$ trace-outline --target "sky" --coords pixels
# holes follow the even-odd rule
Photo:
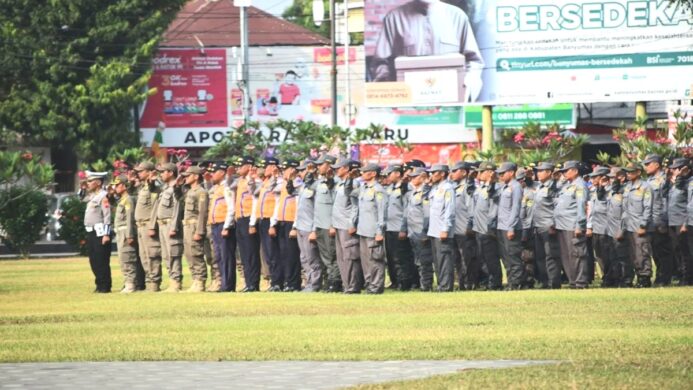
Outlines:
[[[280,17],[284,10],[290,6],[293,2],[293,0],[251,0],[251,5],[255,7],[259,8],[267,12]]]

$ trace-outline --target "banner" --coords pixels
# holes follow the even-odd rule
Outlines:
[[[391,163],[402,163],[414,159],[418,159],[425,162],[429,165],[440,163],[443,164],[453,164],[458,161],[462,161],[462,147],[458,144],[434,144],[412,145],[414,147],[409,151],[403,150],[391,144],[378,145],[374,144],[363,144],[359,146],[359,157],[361,162],[375,163],[383,165]]]
[[[358,126],[366,127],[371,123],[385,126],[383,143],[391,143],[402,141],[419,144],[432,143],[477,142],[476,131],[464,129],[464,113],[462,107],[410,107],[388,108],[368,108],[368,115],[361,117]]]
[[[664,0],[617,0],[596,2],[583,0],[465,0],[445,2],[436,0],[365,0],[366,30],[364,34],[364,48],[366,55],[366,104],[371,107],[406,106],[426,104],[447,105],[481,104],[485,105],[536,104],[689,99],[693,97],[693,16],[683,6]]]
[[[576,128],[576,112],[573,104],[556,104],[547,106],[531,105],[503,106],[494,106],[492,112],[493,124],[494,128],[512,128],[521,127],[530,122],[534,122],[543,125],[551,125],[556,124],[571,128]],[[464,106],[465,127],[474,129],[482,127],[482,106]]]

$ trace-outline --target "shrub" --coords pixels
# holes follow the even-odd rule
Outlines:
[[[0,238],[12,252],[19,253],[24,257],[28,257],[30,247],[39,239],[48,220],[48,198],[42,191],[21,186],[13,186],[0,192],[0,204],[4,205],[0,210]]]
[[[86,207],[86,203],[75,196],[64,200],[62,207],[62,213],[60,219],[61,226],[59,232],[61,239],[65,240],[67,244],[73,247],[82,255],[87,255],[86,240],[86,233],[83,221]]]

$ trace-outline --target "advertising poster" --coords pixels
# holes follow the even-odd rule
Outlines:
[[[377,163],[383,165],[391,163],[402,163],[414,159],[418,159],[425,162],[429,165],[438,163],[445,164],[453,164],[458,161],[462,160],[462,147],[458,144],[428,144],[414,145],[413,149],[409,151],[403,150],[391,144],[362,144],[359,148],[359,157],[361,162]]]
[[[660,0],[617,0],[596,2],[584,0],[483,0],[365,0],[366,30],[364,34],[366,97],[367,105],[373,107],[406,106],[426,104],[455,105],[476,103],[490,105],[568,103],[684,99],[693,97],[693,18],[683,6]]]
[[[557,124],[565,127],[572,128],[576,127],[577,117],[574,104],[555,104],[553,105],[527,105],[497,106],[493,107],[492,117],[494,128],[515,128],[524,126],[527,122],[534,122],[543,125],[550,125]],[[482,127],[482,106],[464,106],[465,127],[474,129]]]
[[[153,60],[153,73],[147,86],[151,89],[156,88],[156,93],[148,98],[140,120],[140,127],[145,128],[156,128],[159,122],[163,121],[167,129],[195,127],[226,127],[228,123],[226,85],[226,59],[225,50],[206,50],[203,55],[199,50],[160,50]]]
[[[331,49],[327,47],[275,47],[271,48],[258,48],[250,51],[250,73],[251,105],[253,109],[250,120],[264,122],[280,119],[287,120],[309,120],[323,124],[329,124],[331,120]],[[351,122],[355,125],[358,112],[354,108],[362,105],[363,99],[362,56],[359,62],[359,49],[351,46],[348,57],[351,88],[349,97],[345,87],[347,77],[346,66],[347,57],[343,47],[337,47],[337,59],[339,80],[338,99],[338,114],[341,123],[345,123],[348,101],[351,100],[352,110]],[[228,49],[228,75],[232,96],[237,89],[240,98],[240,91],[237,87],[238,77],[236,70],[239,59],[233,56],[233,51]],[[242,111],[236,108],[232,98],[231,103],[232,125],[242,120]]]
[[[402,141],[413,143],[443,143],[466,142],[476,142],[476,131],[465,129],[463,125],[464,115],[462,107],[456,106],[445,107],[435,106],[433,107],[408,107],[386,108],[368,108],[368,115],[360,118],[359,126],[366,127],[371,123],[385,126],[383,143],[392,143]]]

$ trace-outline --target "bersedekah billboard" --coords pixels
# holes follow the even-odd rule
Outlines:
[[[667,0],[617,0],[607,1],[551,0],[365,0],[366,104],[373,107],[424,105],[507,104],[537,104],[684,99],[693,97],[693,17],[690,11]]]

